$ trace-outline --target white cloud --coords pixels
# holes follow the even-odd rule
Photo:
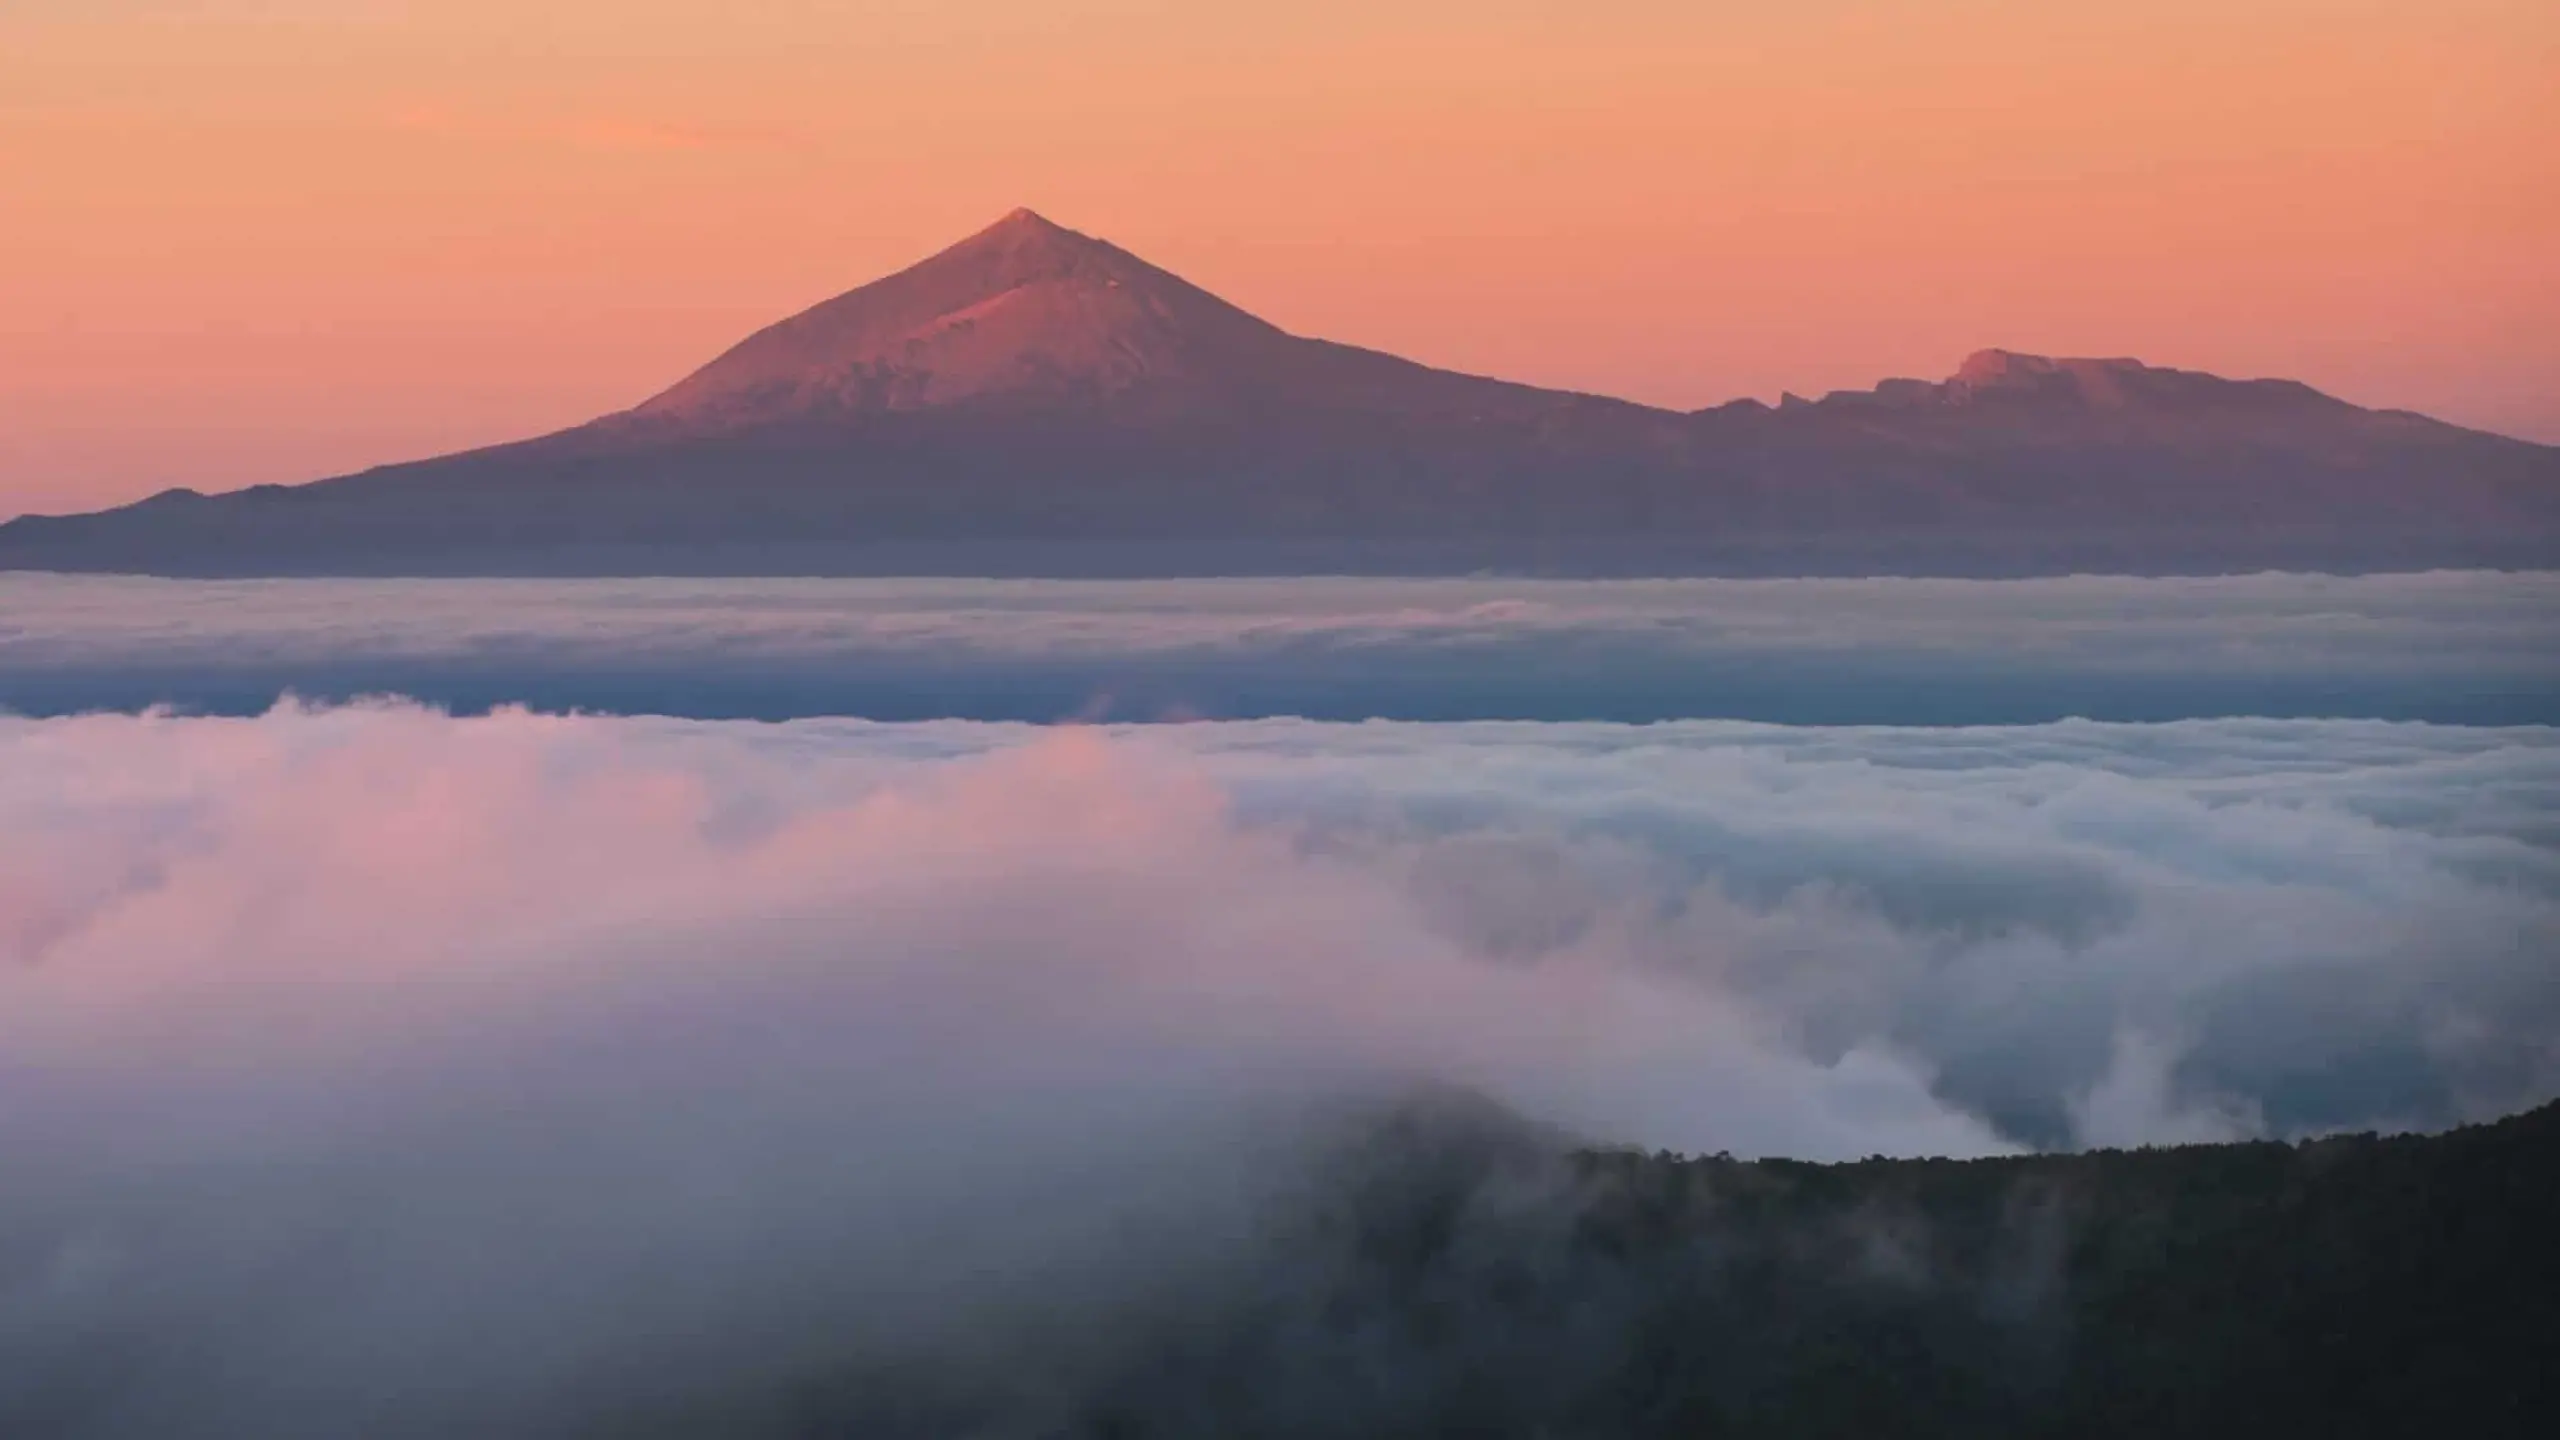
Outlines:
[[[795,654],[851,649],[1110,654],[1192,649],[1272,648],[1288,642],[1462,646],[1522,636],[1637,637],[1672,651],[1795,654],[1823,651],[2018,652],[2191,668],[2219,663],[2294,667],[2376,657],[2421,669],[2455,658],[2529,659],[2560,633],[2560,574],[2476,572],[2347,576],[2278,574],[2174,579],[2092,576],[2003,581],[1893,579],[1635,580],[1289,578],[1159,581],[910,579],[288,580],[196,581],[0,572],[0,609],[19,618],[5,638],[17,654],[114,649],[142,655],[208,641],[248,642],[292,653],[456,654],[505,645],[598,646],[626,654],[663,654],[715,644]]]
[[[1214,1266],[1288,1167],[1296,1126],[1331,1098],[1416,1076],[1476,1088],[1590,1137],[1749,1154],[1983,1153],[2020,1139],[2122,1143],[2452,1120],[2560,1092],[2560,733],[2335,722],[1837,732],[1744,725],[1213,725],[1058,731],[970,723],[745,725],[371,707],[228,720],[106,715],[0,725],[0,1374],[102,1379],[101,1433],[164,1434],[214,1395],[273,1434],[277,1415],[350,1416],[296,1389],[316,1377],[436,1373],[470,1382],[400,1403],[421,1433],[449,1433],[651,1367],[789,1365],[811,1335],[928,1345],[1044,1299],[1088,1317]]]
[[[1684,715],[1890,723],[2236,714],[2373,715],[2472,722],[2560,717],[2560,576],[2546,574],[2264,575],[2198,579],[1545,581],[1516,579],[1073,582],[954,580],[279,580],[210,582],[0,573],[0,705],[39,714],[155,702],[254,713],[284,690],[334,696],[393,691],[478,709],[503,700],[566,708],[774,718],[805,714],[1056,719],[1102,705],[1141,720],[1168,713],[1640,719]]]

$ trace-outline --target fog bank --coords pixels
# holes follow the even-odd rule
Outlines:
[[[1344,1109],[1418,1084],[1480,1092],[1559,1132],[1612,1142],[1824,1158],[2441,1125],[2560,1093],[2560,733],[2357,723],[2214,722],[1903,732],[1749,726],[1235,724],[1112,729],[814,721],[772,726],[373,707],[221,719],[116,716],[0,721],[0,1259],[0,1410],[33,1434],[166,1435],[223,1415],[234,1434],[547,1433],[675,1375],[741,1384],[834,1354],[989,1357],[1023,1385],[1069,1384],[1082,1351],[1238,1265]]]
[[[888,720],[1251,717],[1646,721],[1701,716],[1813,724],[2023,724],[2075,716],[2134,721],[2234,715],[2385,718],[2487,724],[2560,722],[2560,576],[2479,572],[2345,577],[2276,574],[2192,579],[1587,581],[1306,579],[1135,582],[912,580],[293,580],[216,582],[0,573],[0,708],[40,714],[167,705],[256,715],[287,691],[322,700],[392,692],[474,711],[500,705],[767,720],[841,713]]]

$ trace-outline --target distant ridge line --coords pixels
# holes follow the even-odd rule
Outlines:
[[[1870,389],[1678,411],[1437,369],[1371,350],[1293,335],[1131,253],[1022,209],[919,263],[767,326],[635,407],[551,435],[313,482],[208,496],[180,487],[115,510],[0,524],[0,568],[176,574],[821,574],[1176,575],[1344,573],[1995,575],[2551,567],[2560,564],[2560,450],[2392,410],[2363,409],[2288,379],[2234,380],[2130,360],[1977,351],[1943,380],[1885,379]]]

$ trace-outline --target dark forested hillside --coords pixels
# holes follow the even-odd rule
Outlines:
[[[613,1434],[1184,1436],[2144,1436],[2541,1435],[2560,1419],[2560,1247],[2550,1229],[2560,1188],[2560,1107],[2448,1134],[1971,1161],[1885,1161],[1829,1165],[1563,1150],[1483,1111],[1403,1111],[1339,1153],[1320,1196],[1274,1225],[1256,1262],[1137,1315],[1075,1316],[1027,1358],[995,1348],[966,1359],[848,1361],[770,1395],[698,1409],[664,1404],[606,1427]]]

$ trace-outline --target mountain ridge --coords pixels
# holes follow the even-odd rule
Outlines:
[[[1872,388],[1684,411],[1464,374],[1287,331],[1118,247],[1021,209],[939,253],[763,328],[636,406],[554,434],[312,482],[206,496],[174,489],[121,509],[0,524],[0,567],[191,574],[964,573],[1003,574],[1439,573],[1489,569],[1575,574],[2051,574],[2082,568],[2143,573],[2560,565],[2560,450],[2351,404],[2289,379],[2235,380],[2118,357],[2050,357],[1981,349],[1943,380],[1885,379]]]

